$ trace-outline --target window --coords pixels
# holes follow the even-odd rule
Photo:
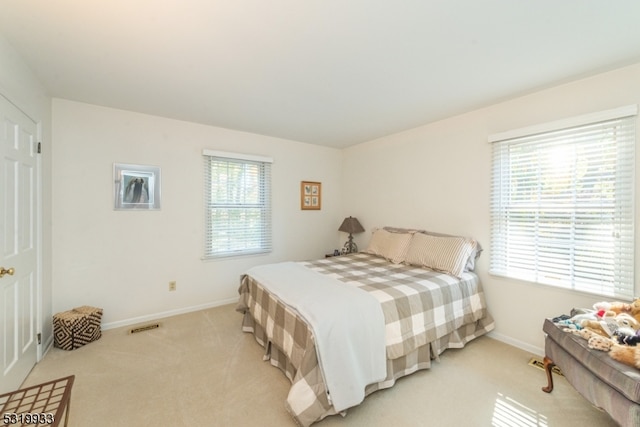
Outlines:
[[[637,107],[633,106],[493,136],[489,138],[493,145],[493,171],[491,193],[491,248],[490,273],[604,296],[631,300],[634,295],[634,151]]]
[[[213,258],[271,252],[271,211],[270,194],[271,176],[270,172],[272,160],[263,157],[204,150],[205,178],[205,258]]]

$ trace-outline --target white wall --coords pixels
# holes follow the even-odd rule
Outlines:
[[[594,302],[606,299],[492,276],[488,272],[490,253],[490,222],[489,218],[491,147],[487,140],[488,135],[495,133],[583,114],[640,103],[640,64],[638,64],[525,96],[462,115],[349,148],[344,151],[345,210],[359,218],[366,229],[387,225],[423,228],[435,231],[472,236],[486,248],[480,259],[477,270],[484,286],[490,310],[496,320],[495,337],[538,353],[542,353],[543,343],[542,325],[544,318],[567,313],[574,307],[591,307]],[[361,247],[365,247],[370,235],[367,231],[356,238]]]
[[[237,300],[240,273],[254,265],[278,261],[317,258],[335,247],[341,235],[337,230],[342,219],[342,154],[340,150],[81,103],[65,100],[53,99],[53,129],[55,141],[53,177],[54,312],[63,311],[79,305],[93,305],[104,309],[103,321],[106,328]],[[203,148],[269,156],[273,158],[273,251],[270,255],[202,262],[204,221],[202,152]],[[160,211],[113,211],[113,162],[152,165],[161,167],[162,205]],[[300,211],[299,187],[302,180],[321,181],[323,186],[322,211]],[[172,280],[177,281],[177,291],[169,292],[167,283]]]
[[[577,81],[339,151],[301,143],[62,100],[53,100],[55,149],[50,169],[50,152],[48,97],[11,49],[0,38],[0,91],[43,117],[44,139],[44,274],[45,289],[44,316],[85,303],[105,308],[104,324],[112,326],[235,300],[239,274],[252,265],[275,261],[320,257],[346,238],[335,230],[345,214],[358,217],[368,232],[355,236],[360,247],[366,246],[371,227],[389,225],[416,227],[476,237],[486,248],[477,270],[485,287],[488,303],[498,326],[493,336],[539,353],[544,342],[541,328],[544,317],[566,313],[573,307],[588,307],[601,298],[488,275],[489,247],[489,209],[491,150],[486,137],[493,133],[640,102],[640,64]],[[207,148],[274,156],[274,252],[268,256],[201,262],[202,230],[202,189],[187,191],[203,181],[200,151]],[[161,212],[123,212],[112,210],[112,162],[150,164],[162,167],[163,193]],[[299,211],[299,181],[312,180],[323,182],[323,210]],[[178,281],[178,291],[168,292],[168,280]],[[53,284],[53,311],[47,307],[46,299],[51,297],[51,280]],[[47,190],[53,184],[53,208]],[[49,218],[54,232],[49,241]]]
[[[42,213],[43,217],[42,224],[41,241],[42,261],[40,272],[42,284],[40,298],[38,302],[40,306],[38,331],[42,332],[43,342],[46,346],[52,339],[52,295],[51,260],[52,249],[51,234],[51,155],[52,151],[51,140],[51,100],[37,79],[21,58],[2,36],[0,36],[0,93],[20,109],[39,125],[43,149],[40,159],[42,182],[41,191]]]

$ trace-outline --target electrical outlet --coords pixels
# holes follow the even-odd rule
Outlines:
[[[169,284],[169,291],[176,291],[176,287],[177,285],[176,281],[170,281]]]

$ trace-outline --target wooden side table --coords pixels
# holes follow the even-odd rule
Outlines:
[[[2,426],[59,426],[64,413],[64,427],[68,422],[71,392],[75,375],[66,377],[0,395],[0,420]]]

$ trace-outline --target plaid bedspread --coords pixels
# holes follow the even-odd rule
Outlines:
[[[386,322],[387,380],[367,388],[367,394],[381,388],[389,387],[401,376],[429,367],[429,357],[436,357],[447,348],[459,348],[471,340],[492,330],[494,326],[493,320],[487,311],[483,291],[477,276],[473,273],[466,273],[459,279],[444,274],[410,266],[394,264],[371,254],[357,253],[301,263],[309,268],[369,292],[380,301]],[[281,369],[292,382],[286,406],[298,424],[306,426],[336,412],[332,407],[318,364],[313,333],[304,320],[292,309],[283,304],[250,276],[243,274],[239,290],[240,298],[237,310],[244,314],[243,331],[252,332],[265,349],[265,359]]]

